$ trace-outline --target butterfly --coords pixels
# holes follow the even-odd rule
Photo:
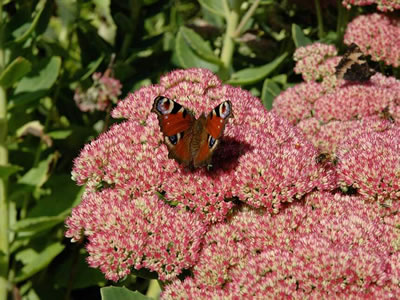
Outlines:
[[[161,131],[164,135],[164,141],[169,151],[169,157],[174,159],[185,166],[192,168],[196,168],[204,166],[211,166],[212,156],[218,146],[226,124],[229,118],[233,117],[232,104],[230,101],[225,101],[216,106],[206,117],[203,113],[197,120],[194,116],[193,113],[178,103],[170,99],[163,96],[159,96],[154,99],[153,107],[151,111],[157,114]]]
[[[368,63],[366,58],[358,46],[353,42],[349,47],[336,67],[336,75],[339,80],[344,79],[350,81],[357,81],[364,82],[369,80],[376,72],[373,68],[370,67]]]

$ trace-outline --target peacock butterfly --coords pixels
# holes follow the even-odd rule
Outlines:
[[[353,42],[349,47],[336,67],[336,75],[338,79],[344,79],[350,81],[356,81],[363,82],[367,81],[376,73],[375,69],[371,68],[366,58],[363,53],[358,46]]]
[[[159,96],[154,99],[154,103],[151,111],[157,114],[161,131],[164,135],[164,142],[168,148],[169,152],[169,157],[174,159],[185,166],[192,168],[196,168],[204,166],[208,167],[211,163],[212,156],[218,145],[228,119],[233,116],[232,105],[231,101],[225,101],[216,106],[206,117],[203,113],[197,120],[194,116],[188,109],[176,102],[163,96]]]

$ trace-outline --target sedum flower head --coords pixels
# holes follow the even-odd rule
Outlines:
[[[143,88],[118,104],[117,108],[112,113],[114,117],[125,117],[129,120],[117,125],[90,144],[86,146],[75,162],[73,177],[81,184],[85,183],[91,188],[104,184],[125,190],[137,197],[147,191],[153,192],[158,191],[163,193],[166,200],[201,214],[209,222],[221,221],[233,206],[233,201],[225,201],[234,197],[257,206],[268,206],[277,210],[280,201],[290,201],[295,197],[300,197],[318,185],[325,186],[323,170],[312,160],[316,153],[312,145],[303,138],[302,134],[276,115],[266,112],[259,100],[246,91],[226,85],[222,85],[218,78],[209,71],[201,69],[177,70],[160,79],[160,84]],[[222,101],[227,100],[233,101],[234,118],[228,122],[221,145],[214,155],[212,172],[208,172],[205,168],[192,171],[185,169],[173,160],[168,159],[167,148],[161,143],[162,139],[156,115],[150,112],[154,98],[158,95],[164,95],[191,109],[197,117],[202,112],[208,112]],[[268,189],[259,189],[267,182],[271,182]],[[275,174],[269,173],[276,169]]]
[[[398,127],[393,129],[382,132],[373,132],[363,133],[352,138],[345,139],[339,146],[338,155],[340,159],[338,166],[338,176],[340,184],[345,187],[351,186],[355,189],[368,200],[381,202],[390,201],[400,201],[400,130]]]
[[[398,0],[343,0],[342,3],[348,10],[352,7],[350,6],[365,6],[373,4],[377,4],[377,9],[384,12],[388,11],[392,11],[398,9],[400,9],[400,1]]]
[[[325,81],[325,84],[327,84],[327,79],[331,77],[335,78],[335,67],[339,61],[340,58],[336,56],[337,52],[336,48],[332,45],[323,44],[318,42],[307,46],[297,48],[294,54],[294,59],[297,63],[294,69],[295,73],[302,74],[303,78],[306,82],[311,81]]]
[[[323,86],[319,83],[312,81],[301,83],[289,88],[280,94],[274,99],[273,106],[273,111],[289,120],[291,124],[296,125],[299,121],[313,117],[312,116],[313,106],[315,101],[322,96],[326,92]]]
[[[86,236],[88,241],[86,248],[89,254],[87,261],[91,267],[98,268],[104,273],[107,279],[116,281],[131,273],[131,267],[137,270],[144,268],[158,273],[160,280],[168,280],[174,278],[184,270],[192,266],[197,259],[203,234],[205,233],[206,227],[196,215],[189,212],[174,209],[161,201],[154,195],[147,195],[133,199],[128,195],[116,189],[105,189],[101,191],[86,191],[82,198],[81,204],[74,209],[71,216],[66,220],[67,229],[66,236],[78,241],[82,235]]]
[[[262,208],[269,213],[277,213],[284,203],[291,202],[316,189],[323,190],[333,188],[332,174],[314,160],[318,153],[312,144],[306,140],[302,133],[276,114],[267,112],[258,99],[242,89],[223,84],[213,73],[204,69],[175,70],[161,78],[159,84],[140,89],[119,103],[112,113],[114,117],[128,119],[113,127],[85,146],[74,162],[72,175],[78,184],[86,186],[86,191],[79,206],[74,209],[72,215],[66,222],[68,229],[66,235],[76,241],[87,236],[90,266],[100,268],[110,280],[119,280],[133,269],[145,268],[157,272],[161,280],[171,280],[184,270],[193,267],[200,251],[199,246],[203,241],[205,228],[224,221],[241,201],[252,207]],[[157,117],[151,110],[154,99],[158,94],[171,98],[193,111],[197,118],[202,112],[207,113],[223,101],[231,100],[235,117],[229,120],[219,147],[213,157],[213,169],[209,171],[203,168],[190,171],[168,157],[167,147],[162,143],[163,137],[159,127]]]
[[[388,130],[396,126],[390,120],[383,119],[379,116],[371,116],[358,120],[338,121],[334,120],[322,125],[315,131],[310,133],[309,137],[313,144],[319,148],[321,152],[336,153],[339,145],[344,139],[356,137],[362,133],[379,132]],[[303,121],[304,125],[299,123],[299,126],[311,126]],[[305,130],[313,130],[308,128]],[[307,121],[312,119],[308,119]]]
[[[394,106],[400,98],[399,90],[391,87],[382,86],[380,83],[372,79],[368,83],[364,84],[344,85],[330,93],[328,93],[319,98],[314,104],[315,117],[325,123],[334,120],[346,121],[357,118],[359,119],[374,115],[378,115],[387,107],[391,105]],[[378,74],[378,77],[383,75]]]
[[[305,203],[292,203],[275,215],[265,214],[265,211],[242,207],[229,221],[214,225],[208,232],[199,259],[193,271],[193,276],[182,281],[176,280],[166,288],[162,295],[162,299],[176,299],[181,297],[185,299],[210,298],[223,299],[308,298],[380,298],[389,295],[395,298],[400,296],[398,286],[398,271],[390,266],[396,265],[399,251],[392,242],[399,238],[399,229],[386,223],[382,217],[382,208],[376,205],[367,203],[360,197],[353,197],[316,192],[308,195],[305,199]]]
[[[371,55],[372,60],[385,62],[387,65],[391,65],[394,67],[400,67],[400,22],[397,18],[382,14],[376,13],[367,15],[360,15],[348,24],[344,38],[344,42],[349,45],[352,43],[356,43],[364,54]],[[400,3],[398,3],[398,8],[400,8]]]
[[[313,81],[301,83],[282,92],[275,100],[273,106],[273,111],[286,118],[304,132],[309,140],[322,152],[334,152],[344,137],[357,135],[365,131],[382,131],[393,127],[397,127],[400,114],[400,82],[393,77],[386,77],[377,72],[367,83],[354,83],[342,82],[333,89],[327,91],[322,84]]]
[[[104,111],[113,103],[117,103],[118,97],[121,93],[122,86],[120,81],[110,76],[110,72],[106,71],[104,74],[98,73],[94,73],[92,76],[93,84],[86,91],[82,91],[80,87],[77,88],[74,95],[74,99],[79,109],[84,112],[88,111],[92,112],[96,110],[100,111]]]

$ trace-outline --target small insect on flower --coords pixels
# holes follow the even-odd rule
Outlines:
[[[322,152],[314,159],[317,161],[315,162],[324,166],[330,164],[336,165],[338,163],[338,159],[337,156],[331,153],[326,152]]]
[[[390,113],[389,106],[387,106],[381,111],[380,116],[381,118],[387,120],[392,123],[395,123],[395,120],[392,114]]]
[[[350,81],[355,81],[364,82],[369,80],[376,72],[368,63],[366,58],[363,53],[358,46],[353,42],[349,47],[336,67],[336,75],[339,80],[344,79]]]
[[[164,135],[164,142],[168,148],[169,152],[169,157],[174,159],[180,163],[191,168],[196,168],[204,166],[208,169],[211,164],[212,156],[218,145],[226,124],[229,118],[233,117],[232,106],[231,101],[225,101],[218,105],[206,117],[203,113],[197,120],[190,111],[178,103],[161,95],[155,98],[152,111],[157,114],[161,130]]]

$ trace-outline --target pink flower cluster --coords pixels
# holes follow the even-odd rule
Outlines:
[[[301,121],[297,126],[302,129],[307,136],[322,153],[335,153],[339,144],[346,138],[354,138],[362,133],[377,132],[383,131],[399,126],[379,116],[371,116],[373,117],[368,117],[358,120],[358,119],[342,121],[333,120],[325,124],[321,123],[318,119],[312,118]]]
[[[350,6],[365,6],[373,4],[377,4],[377,9],[384,12],[388,11],[392,11],[398,9],[400,9],[400,1],[398,0],[343,0],[342,3],[348,10],[352,7]]]
[[[299,84],[286,90],[275,99],[273,106],[273,111],[286,118],[293,124],[300,128],[321,152],[333,152],[341,140],[346,136],[354,136],[363,131],[381,131],[398,125],[392,121],[400,118],[400,82],[392,77],[386,77],[377,72],[367,83],[343,83],[334,89],[326,90],[322,84],[312,81]]]
[[[394,226],[387,224],[383,217],[389,209],[373,204],[366,203],[360,196],[349,197],[336,194],[315,192],[308,195],[303,202],[292,203],[276,215],[269,215],[263,211],[244,206],[228,221],[216,225],[208,231],[198,262],[193,270],[193,276],[182,281],[176,280],[163,291],[162,299],[261,299],[343,298],[350,299],[370,298],[381,299],[396,298],[400,296],[399,281],[399,271],[394,267],[399,265],[399,250],[394,241],[399,239],[400,230]],[[396,219],[398,225],[399,219],[392,214],[389,218]]]
[[[161,281],[172,279],[191,266],[197,261],[202,236],[206,231],[206,227],[196,215],[189,212],[175,209],[162,202],[154,195],[148,195],[132,199],[130,195],[117,189],[106,188],[100,191],[93,191],[87,190],[83,196],[81,204],[73,210],[71,217],[66,220],[67,229],[66,236],[78,241],[83,234],[89,240],[86,248],[89,254],[88,262],[91,267],[98,268],[104,273],[107,279],[116,281],[131,273],[131,266],[138,270],[144,268],[157,273]]]
[[[340,145],[337,154],[340,159],[338,166],[339,181],[343,187],[351,186],[357,189],[360,194],[367,200],[383,202],[400,200],[400,128],[397,127],[383,132],[364,132],[359,135],[352,138],[345,139]]]
[[[301,121],[310,118],[313,114],[313,110],[314,102],[323,95],[324,95],[326,91],[322,84],[312,81],[301,83],[289,88],[285,91],[280,94],[274,99],[273,106],[273,111],[286,118],[291,124],[295,125]]]
[[[95,187],[104,182],[119,189],[128,190],[136,197],[147,191],[152,192],[159,191],[165,194],[167,200],[201,214],[208,223],[224,219],[234,203],[224,200],[234,197],[257,206],[269,207],[277,212],[280,202],[290,201],[295,197],[300,197],[316,187],[323,189],[328,182],[324,170],[311,159],[317,155],[312,145],[303,138],[302,134],[276,115],[266,112],[257,98],[246,91],[223,84],[211,72],[201,69],[184,70],[175,71],[162,78],[159,85],[143,88],[122,101],[112,113],[114,117],[127,117],[128,121],[116,126],[85,147],[80,156],[75,162],[73,176],[79,184],[86,183],[88,187]],[[193,171],[182,168],[175,161],[168,159],[166,146],[160,144],[163,138],[158,126],[156,115],[150,112],[153,100],[158,95],[163,95],[175,100],[195,112],[198,117],[201,112],[207,112],[224,100],[232,100],[235,117],[228,122],[222,142],[213,159],[214,170],[210,172],[204,168]],[[270,184],[267,190],[262,188],[268,181]],[[275,169],[276,175],[270,176]]]
[[[335,72],[335,67],[339,61],[340,58],[336,56],[338,52],[334,46],[320,43],[314,43],[304,47],[297,48],[294,54],[294,59],[297,63],[294,69],[295,73],[302,74],[304,80],[308,82],[309,81],[320,81],[324,79],[326,80],[329,76],[334,76]]]
[[[77,183],[86,186],[86,193],[81,204],[75,208],[72,215],[67,221],[67,236],[76,240],[87,235],[89,242],[87,246],[90,265],[101,268],[108,278],[115,280],[127,274],[130,267],[138,269],[144,267],[157,271],[160,277],[171,279],[195,261],[196,253],[189,253],[181,262],[174,262],[165,252],[157,253],[156,245],[147,239],[142,246],[156,253],[159,260],[156,265],[146,262],[153,257],[148,252],[144,257],[141,253],[123,252],[114,269],[111,257],[125,245],[125,239],[130,239],[129,233],[142,235],[143,231],[154,232],[159,223],[143,214],[141,210],[136,213],[134,207],[149,199],[157,205],[161,205],[177,218],[185,211],[201,221],[195,225],[183,227],[189,231],[193,231],[192,239],[176,249],[201,242],[202,238],[198,233],[205,227],[223,221],[232,212],[239,201],[254,207],[263,208],[270,213],[277,213],[283,203],[291,202],[316,189],[329,190],[335,185],[331,172],[316,162],[317,151],[298,129],[294,128],[285,120],[272,113],[266,112],[260,101],[248,92],[228,85],[223,85],[213,73],[204,69],[176,70],[161,78],[160,84],[143,88],[121,101],[111,114],[115,117],[123,117],[129,119],[116,125],[86,146],[74,163],[72,174]],[[193,171],[186,169],[168,157],[167,147],[162,143],[163,137],[159,127],[157,117],[151,110],[154,98],[159,95],[169,97],[193,111],[197,117],[203,112],[207,113],[224,100],[231,100],[235,117],[229,120],[220,146],[213,158],[213,170],[197,169]],[[138,233],[131,226],[122,239],[118,223],[111,226],[102,220],[105,214],[120,219],[122,211],[127,219],[143,218],[149,222],[148,229],[138,229]],[[165,227],[165,239],[171,239],[174,235],[173,227]],[[130,208],[114,211],[115,202]],[[100,232],[101,245],[93,236]],[[167,265],[172,263],[167,275],[164,270]],[[92,209],[96,205],[100,206],[101,212]],[[110,257],[100,256],[104,250]],[[182,232],[186,237],[190,232]]]
[[[389,65],[396,67],[400,67],[400,22],[398,18],[383,14],[374,13],[367,15],[360,15],[348,24],[344,38],[344,42],[349,45],[352,43],[356,43],[364,53],[371,56],[372,60],[378,61],[382,61]],[[398,3],[398,7],[400,7],[400,3]]]
[[[79,109],[84,112],[88,111],[92,112],[96,110],[100,111],[104,111],[113,103],[117,103],[118,97],[121,93],[122,86],[119,80],[109,76],[109,72],[106,71],[103,75],[100,73],[93,73],[92,77],[93,83],[86,91],[82,91],[80,87],[77,88],[74,95],[74,99]]]
[[[400,82],[376,73],[368,83],[343,83],[329,89],[314,81],[300,84],[282,93],[275,102],[273,112],[265,111],[260,101],[248,92],[222,83],[214,74],[204,69],[175,70],[162,77],[159,84],[143,88],[121,101],[112,113],[114,118],[126,118],[86,146],[75,161],[72,174],[77,183],[87,186],[81,202],[66,221],[67,229],[66,236],[75,241],[86,237],[89,265],[98,268],[111,280],[119,280],[132,271],[144,268],[157,273],[160,280],[169,281],[162,294],[162,299],[343,298],[400,298],[400,264],[400,130],[398,126],[400,99]],[[224,100],[232,101],[234,118],[229,120],[219,147],[213,156],[213,169],[188,170],[169,158],[156,115],[150,111],[157,95],[169,97],[193,111],[197,118],[202,112],[207,113]],[[337,162],[323,162],[319,157],[320,151],[334,152]],[[192,275],[182,280],[176,277],[188,269]],[[353,196],[346,195],[346,191],[353,191]]]
[[[383,87],[373,79],[369,83],[361,85],[345,85],[336,90],[321,97],[314,103],[314,116],[318,119],[326,123],[332,120],[336,120],[345,121],[357,118],[360,119],[366,117],[380,114],[388,106],[397,104],[400,99],[400,94],[398,93],[398,89]]]

